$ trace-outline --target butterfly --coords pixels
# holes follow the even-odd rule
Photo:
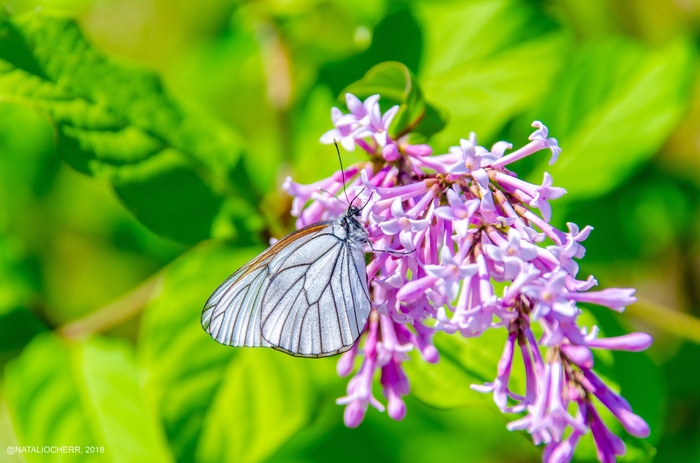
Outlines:
[[[270,347],[298,357],[327,357],[349,350],[363,331],[369,317],[371,307],[363,245],[369,243],[367,231],[358,219],[361,209],[351,205],[343,216],[336,219],[321,221],[302,228],[282,238],[234,273],[210,296],[204,307],[201,318],[202,327],[219,343],[232,346]]]

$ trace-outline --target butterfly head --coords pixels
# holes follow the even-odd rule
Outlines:
[[[359,216],[362,210],[362,209],[352,205],[350,207],[349,205],[347,212],[346,211],[346,216],[350,217],[354,217]]]
[[[357,199],[364,189],[354,197],[350,204],[343,218],[343,220],[346,225],[346,230],[350,226],[355,229],[361,229],[366,236],[366,231],[364,231],[364,228],[361,223],[358,219],[363,211],[370,203],[370,201],[365,202],[365,204],[360,207],[353,205],[354,200]],[[362,240],[366,242],[366,239]]]

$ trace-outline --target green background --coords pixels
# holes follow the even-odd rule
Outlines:
[[[227,461],[536,462],[541,456],[525,434],[508,432],[490,397],[469,390],[469,384],[493,379],[505,336],[501,331],[470,342],[446,336],[435,337],[443,359],[433,367],[414,357],[407,365],[412,385],[407,417],[398,423],[372,409],[359,429],[346,430],[336,398],[345,394],[346,381],[335,375],[335,359],[301,360],[270,351],[223,348],[202,332],[198,319],[205,299],[225,277],[265,247],[266,241],[292,231],[291,201],[279,188],[286,175],[308,184],[337,170],[335,151],[317,140],[331,126],[329,114],[344,88],[362,78],[373,65],[398,60],[414,73],[424,96],[448,124],[429,141],[438,154],[474,131],[483,147],[502,139],[522,147],[535,119],[543,121],[564,148],[557,165],[549,166],[546,152],[508,166],[537,184],[546,169],[569,194],[553,203],[553,223],[563,229],[567,221],[593,226],[580,276],[595,275],[603,287],[635,287],[640,301],[621,315],[593,307],[582,321],[599,324],[608,336],[640,329],[654,334],[655,344],[644,354],[600,355],[596,366],[652,427],[645,441],[628,437],[612,419],[608,423],[625,438],[629,454],[620,461],[700,462],[700,321],[700,214],[700,111],[697,75],[700,3],[691,1],[356,1],[106,0],[0,1],[0,154],[0,461],[19,461]],[[7,445],[96,445],[97,455],[3,455]],[[576,461],[596,460],[589,435],[579,445]],[[363,158],[358,151],[344,155],[347,164]]]

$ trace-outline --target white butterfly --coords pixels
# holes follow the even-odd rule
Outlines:
[[[363,244],[368,243],[368,232],[357,219],[361,209],[350,205],[345,215],[337,219],[318,222],[291,233],[275,243],[228,278],[210,297],[204,307],[201,320],[203,328],[218,342],[230,346],[271,347],[295,356],[308,357],[325,357],[341,353],[351,348],[364,329],[371,309],[363,248]]]

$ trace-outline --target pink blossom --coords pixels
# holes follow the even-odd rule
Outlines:
[[[334,107],[330,114],[334,127],[320,138],[324,144],[337,139],[346,150],[359,146],[368,153],[368,160],[311,185],[298,185],[288,178],[282,187],[294,198],[292,210],[299,227],[341,215],[347,206],[342,203],[343,178],[348,197],[357,199],[371,244],[367,273],[374,306],[363,337],[338,361],[338,375],[348,376],[359,361],[360,365],[347,387],[347,395],[336,401],[345,407],[344,421],[349,428],[360,425],[370,405],[382,412],[386,407],[372,394],[372,385],[378,378],[390,418],[401,421],[407,412],[403,398],[410,392],[409,379],[402,366],[413,349],[427,362],[436,363],[440,357],[432,338],[435,331],[476,338],[489,329],[504,332],[505,346],[493,381],[472,388],[492,395],[497,407],[505,413],[519,414],[506,428],[527,431],[535,444],[545,444],[544,462],[569,462],[582,435],[591,430],[601,462],[612,462],[625,451],[623,442],[604,425],[595,408],[601,404],[609,409],[631,435],[643,437],[649,434],[649,427],[621,396],[608,387],[594,372],[592,349],[640,351],[651,345],[651,337],[641,332],[610,338],[599,338],[597,327],[581,327],[582,303],[598,304],[619,311],[635,301],[634,290],[614,288],[590,291],[598,282],[592,275],[583,281],[575,279],[586,250],[582,245],[593,229],[569,223],[566,233],[551,225],[550,201],[561,197],[566,190],[553,186],[552,176],[545,172],[541,186],[526,182],[504,167],[518,160],[548,149],[553,163],[562,151],[544,124],[535,120],[529,143],[507,154],[513,145],[498,141],[490,150],[478,145],[474,133],[446,153],[434,155],[429,145],[408,145],[405,138],[393,140],[388,132],[399,107],[380,113],[378,94],[361,101],[347,93],[347,114]],[[515,367],[525,370],[525,383],[522,391],[512,382],[511,373]],[[541,244],[547,238],[552,241],[548,247]],[[493,282],[501,283],[497,292]]]

